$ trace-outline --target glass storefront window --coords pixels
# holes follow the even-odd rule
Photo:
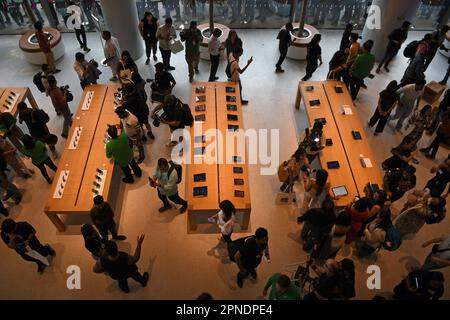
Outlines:
[[[415,28],[419,30],[434,30],[442,21],[446,15],[447,11],[450,10],[450,0],[422,0],[418,10],[416,16],[412,22]]]

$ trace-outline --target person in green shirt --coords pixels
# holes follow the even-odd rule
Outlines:
[[[300,300],[300,289],[296,285],[292,284],[288,276],[278,273],[274,273],[268,280],[264,288],[263,293],[264,298],[267,296],[269,287],[271,288],[269,295],[269,300]]]
[[[351,95],[353,100],[355,100],[361,87],[363,83],[365,78],[369,75],[375,63],[375,59],[374,55],[370,53],[374,43],[372,40],[368,40],[363,44],[362,51],[356,58],[353,63],[350,69],[350,78],[349,87]]]
[[[203,37],[200,31],[197,27],[197,21],[191,21],[189,29],[183,30],[180,34],[181,41],[185,42],[185,56],[189,71],[189,80],[191,83],[193,82],[194,72],[198,74],[199,72],[198,66],[200,57],[200,44],[203,40]]]
[[[118,131],[116,126],[108,126],[107,133],[111,139],[106,145],[106,154],[107,158],[113,158],[116,164],[120,166],[125,176],[122,181],[126,183],[133,183],[134,181],[131,171],[131,169],[137,178],[142,177],[142,171],[141,169],[134,159],[133,154],[132,148],[130,146],[128,138],[124,130],[119,136]]]
[[[57,166],[53,162],[47,153],[46,145],[41,141],[33,139],[29,134],[24,134],[22,141],[24,146],[21,150],[21,153],[30,158],[31,158],[32,162],[40,171],[42,175],[49,184],[52,184],[52,180],[49,176],[46,170],[45,166],[49,167],[52,171],[56,172]]]

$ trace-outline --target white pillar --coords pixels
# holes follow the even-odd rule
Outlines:
[[[142,56],[144,51],[141,37],[140,36],[138,28],[139,21],[137,13],[136,4],[135,0],[101,0],[101,6],[107,26],[112,35],[118,39],[121,50],[128,50],[135,61]]]
[[[384,54],[388,41],[388,35],[395,29],[400,27],[403,22],[407,20],[411,22],[416,14],[421,1],[419,0],[373,0],[372,5],[369,9],[369,14],[364,27],[362,35],[362,41],[373,40],[374,44],[372,51],[377,61],[381,60]]]

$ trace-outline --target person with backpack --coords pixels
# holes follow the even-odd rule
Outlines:
[[[134,179],[131,173],[132,169],[136,177],[140,178],[142,175],[142,171],[141,169],[134,159],[132,147],[130,146],[129,139],[124,130],[119,136],[117,127],[114,125],[108,125],[107,133],[109,137],[109,140],[106,145],[106,155],[108,159],[114,159],[115,163],[120,166],[125,176],[121,179],[125,183],[134,183]]]
[[[182,180],[182,167],[178,164],[163,158],[158,159],[158,163],[153,175],[153,177],[149,178],[150,186],[157,189],[158,197],[163,203],[163,207],[159,208],[159,212],[161,213],[172,208],[171,203],[170,205],[169,200],[176,204],[181,205],[179,211],[181,214],[187,211],[188,202],[180,197],[178,190],[178,185]]]
[[[126,134],[132,145],[137,147],[139,153],[139,157],[136,162],[139,164],[142,163],[145,158],[145,151],[142,139],[141,125],[139,123],[137,117],[132,114],[122,106],[118,106],[115,110],[116,115],[119,117],[120,121],[119,125],[119,129],[123,130]]]
[[[164,98],[164,102],[155,107],[151,114],[151,118],[155,119],[157,124],[162,123],[166,124],[169,126],[171,134],[171,139],[170,143],[166,144],[167,147],[173,147],[177,145],[181,140],[182,136],[177,140],[175,140],[174,132],[179,129],[184,129],[186,125],[192,125],[193,119],[188,105],[184,104],[177,98],[173,95],[168,95]],[[162,115],[158,116],[158,111],[163,110]],[[154,121],[154,125],[157,126]]]
[[[426,71],[429,65],[432,61],[437,53],[438,49],[448,52],[450,48],[446,48],[444,44],[446,37],[447,32],[450,30],[450,26],[448,25],[443,25],[441,29],[436,30],[432,33],[432,37],[430,42],[428,51],[426,55],[426,60],[424,69]]]
[[[293,31],[293,27],[292,23],[288,22],[287,24],[286,22],[285,28],[279,31],[277,38],[279,41],[279,48],[280,56],[278,61],[276,65],[276,69],[275,72],[278,73],[283,73],[284,71],[281,67],[282,64],[286,57],[288,50],[289,46],[291,46],[295,40],[293,41],[291,37],[291,32]]]
[[[118,286],[123,292],[128,293],[130,292],[128,282],[128,278],[133,278],[136,282],[140,283],[142,287],[146,287],[149,279],[149,275],[148,272],[140,273],[136,264],[140,260],[142,244],[144,240],[144,235],[140,235],[137,239],[137,243],[135,251],[133,255],[118,250],[117,244],[113,241],[107,241],[105,245],[105,250],[106,254],[100,257],[97,261],[93,269],[93,273],[102,273],[107,272],[110,277],[118,282]]]
[[[64,119],[63,125],[63,129],[61,134],[61,138],[62,137],[67,139],[69,131],[69,129],[72,124],[72,114],[69,107],[68,102],[68,97],[69,93],[68,90],[68,86],[61,88],[57,86],[57,82],[54,76],[50,75],[48,78],[49,88],[49,93],[52,103],[57,115],[62,115]]]
[[[376,70],[376,73],[380,73],[381,69],[384,65],[385,72],[390,72],[388,66],[392,59],[396,56],[402,45],[407,38],[409,28],[411,24],[409,21],[404,21],[401,27],[396,29],[389,34],[388,38],[389,40],[385,53]]]
[[[443,235],[443,236],[436,238],[430,240],[423,243],[422,246],[424,248],[428,247],[429,245],[433,245],[430,254],[426,258],[423,265],[422,264],[421,270],[429,271],[444,268],[450,266],[450,235]]]
[[[83,90],[88,85],[93,84],[97,84],[97,80],[102,72],[98,70],[98,64],[94,60],[86,61],[84,53],[78,52],[75,55],[75,61],[73,67],[76,72],[78,76],[80,81],[80,85]]]
[[[425,189],[427,189],[439,196],[441,196],[450,181],[450,153],[447,157],[442,163],[437,166],[431,168],[429,172],[436,175],[428,181],[425,186]]]
[[[29,108],[25,102],[18,103],[19,119],[19,124],[25,123],[28,129],[29,133],[34,139],[42,141],[48,145],[54,159],[58,159],[58,154],[56,150],[55,145],[57,141],[57,136],[51,134],[48,128],[47,124],[50,120],[49,116],[44,110],[40,109],[35,109]]]
[[[233,230],[235,222],[235,208],[232,202],[228,200],[222,200],[219,205],[220,211],[216,214],[209,218],[214,222],[212,223],[216,223],[221,232],[223,242],[224,240],[228,244],[232,242],[231,237]]]
[[[360,258],[365,258],[369,257],[373,255],[377,249],[381,248],[382,244],[389,241],[389,239],[386,239],[387,233],[388,228],[392,226],[391,215],[390,210],[384,210],[378,214],[376,219],[365,227],[362,238],[356,241],[357,256]]]
[[[268,244],[269,239],[268,236],[268,232],[265,228],[259,227],[253,236],[245,237],[235,240],[229,244],[228,249],[231,261],[236,262],[239,269],[237,276],[237,283],[239,288],[243,288],[243,282],[250,274],[253,279],[257,279],[257,274],[255,269],[258,267],[264,255],[269,262],[270,260],[270,256]]]
[[[37,73],[33,76],[33,82],[39,91],[46,94],[48,96],[49,85],[48,84],[47,78],[50,73],[49,72],[48,65],[46,64],[42,64],[41,69],[41,71]]]

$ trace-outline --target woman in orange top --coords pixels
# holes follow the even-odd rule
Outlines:
[[[351,220],[351,229],[347,232],[345,244],[349,244],[353,242],[363,226],[365,220],[368,218],[369,214],[368,206],[368,202],[367,198],[362,198],[351,204],[345,209],[350,216]]]

